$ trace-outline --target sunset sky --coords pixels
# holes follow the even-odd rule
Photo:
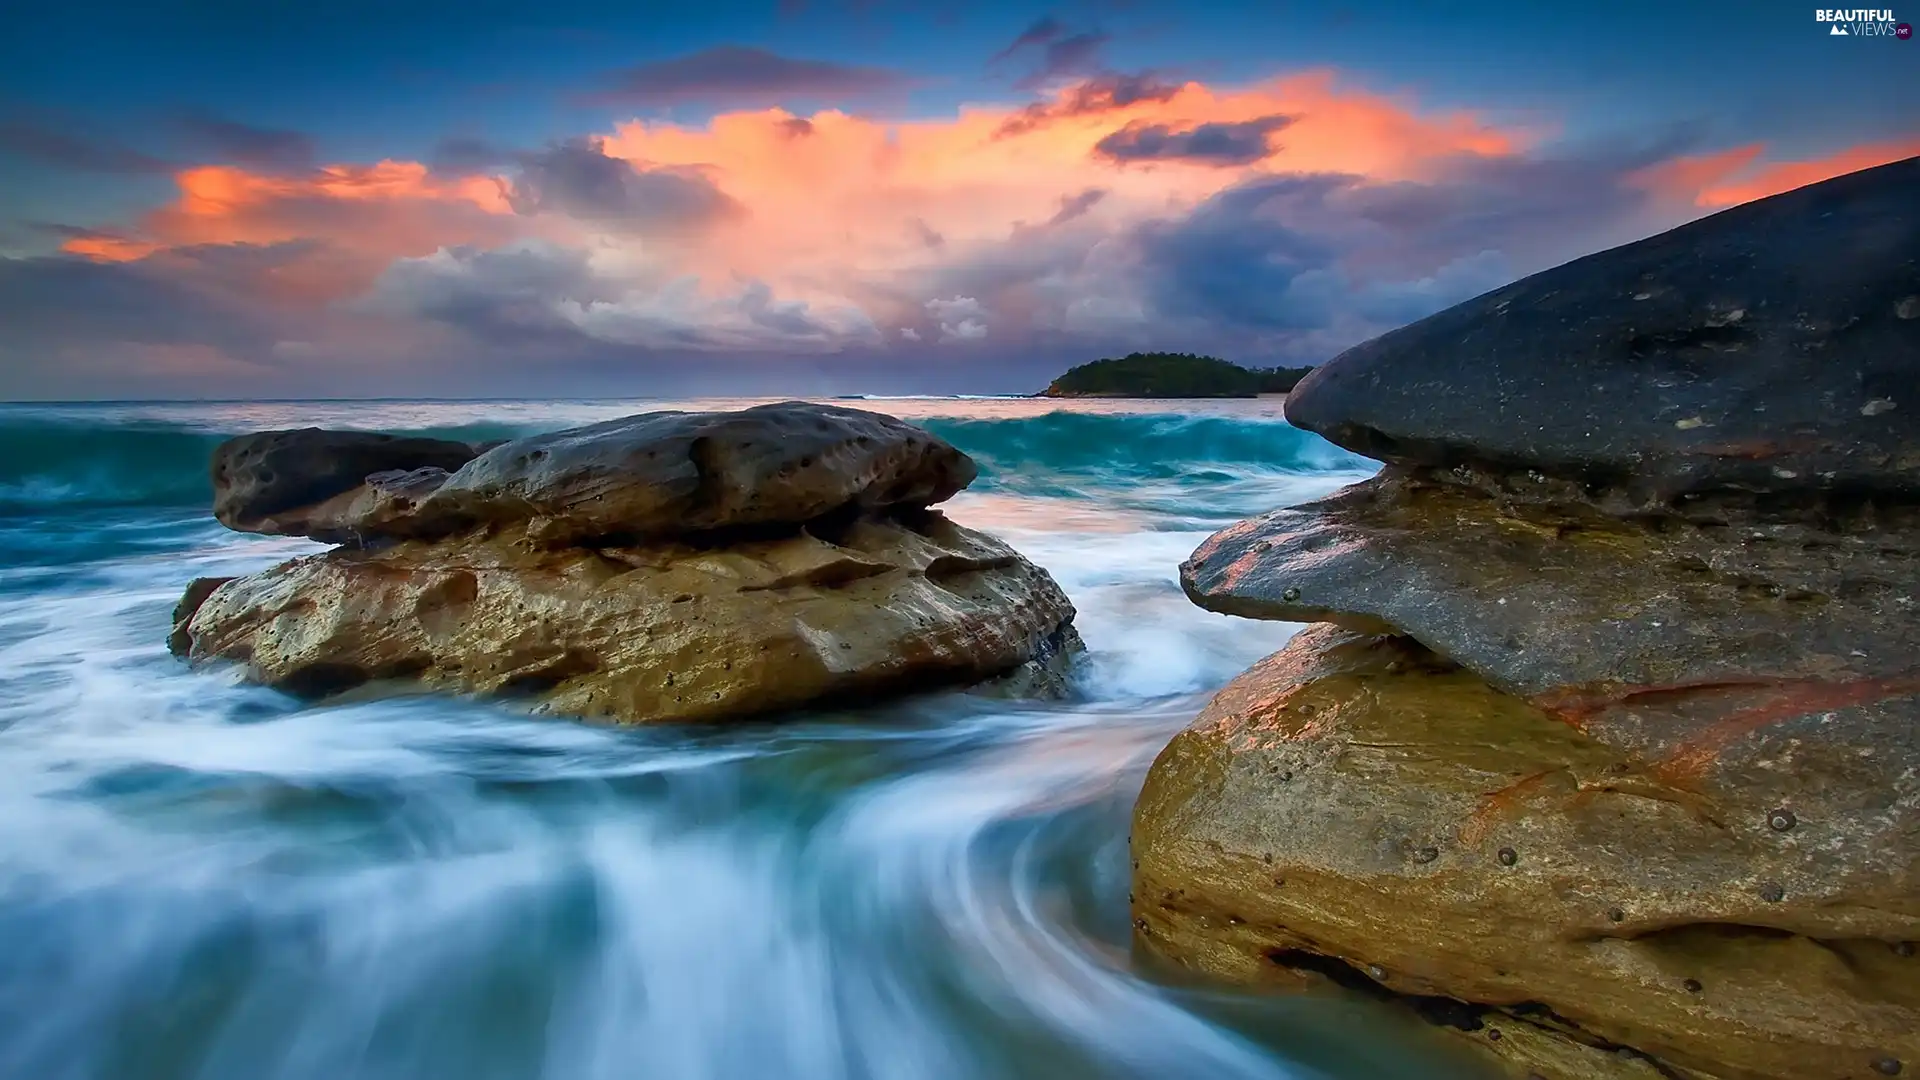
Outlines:
[[[1068,365],[1137,348],[1211,352],[1250,366],[1307,362],[1539,269],[1799,184],[1920,153],[1920,40],[1830,37],[1810,7],[1771,2],[1542,4],[1105,2],[1051,5],[822,0],[774,2],[188,4],[138,0],[10,6],[0,54],[0,399],[1026,392]]]

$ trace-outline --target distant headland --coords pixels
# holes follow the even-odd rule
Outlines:
[[[1049,397],[1204,398],[1249,398],[1264,394],[1289,392],[1312,367],[1249,369],[1219,358],[1183,353],[1134,353],[1118,358],[1101,359],[1071,368],[1036,396]]]

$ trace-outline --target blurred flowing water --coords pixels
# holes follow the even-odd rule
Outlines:
[[[1318,997],[1241,995],[1171,982],[1131,952],[1126,913],[1128,813],[1147,765],[1220,685],[1297,629],[1202,613],[1179,593],[1176,565],[1215,527],[1364,477],[1374,466],[1283,424],[1276,400],[1206,403],[908,399],[864,403],[927,425],[977,457],[983,478],[949,506],[955,519],[1002,535],[1054,574],[1072,596],[1089,649],[1073,701],[1026,705],[949,694],[853,711],[726,727],[621,729],[526,717],[500,704],[424,696],[313,706],[239,682],[232,671],[189,672],[163,649],[169,610],[191,576],[254,571],[317,545],[227,533],[208,516],[207,452],[230,433],[307,424],[495,438],[669,407],[732,408],[748,402],[350,402],[0,406],[0,1017],[0,1076],[36,1080],[475,1080],[1220,1077],[1464,1078],[1431,1038],[1370,1005]]]

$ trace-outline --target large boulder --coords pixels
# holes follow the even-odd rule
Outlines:
[[[1920,1070],[1920,627],[1920,343],[1920,160],[1804,188],[1536,276],[1349,351],[1305,379],[1288,402],[1288,419],[1389,463],[1379,476],[1324,499],[1241,522],[1210,538],[1181,569],[1195,603],[1241,617],[1326,622],[1231,685],[1154,764],[1134,822],[1136,921],[1146,946],[1202,972],[1267,982],[1309,971],[1415,1005],[1526,1077],[1847,1080]]]
[[[385,678],[474,694],[530,697],[543,711],[632,722],[709,720],[761,714],[850,694],[882,694],[978,682],[1015,671],[1027,663],[1063,660],[1073,646],[1072,607],[1049,576],[998,541],[927,511],[912,520],[857,521],[831,540],[808,532],[714,548],[671,543],[642,547],[543,549],[466,537],[365,550],[340,548],[222,584],[200,602],[187,627],[193,660],[238,660],[254,680],[306,696],[327,696]]]
[[[892,417],[865,410],[786,401],[735,412],[645,414],[519,440],[496,447],[459,470],[422,503],[420,515],[456,527],[475,522],[496,525],[527,521],[529,534],[548,544],[615,538],[629,540],[807,521],[827,514],[921,507],[944,501],[970,484],[978,472],[971,460],[936,435]]]
[[[1657,500],[1724,486],[1766,491],[1817,489],[1920,495],[1920,158],[1915,157],[1730,209],[1663,234],[1539,273],[1353,348],[1302,379],[1285,404],[1287,419],[1353,451],[1393,462],[1446,466],[1473,459],[1609,483],[1628,482]]]
[[[887,415],[789,401],[732,413],[654,413],[503,443],[455,465],[408,464],[433,447],[320,431],[270,433],[230,442],[219,451],[222,505],[245,506],[222,520],[236,526],[341,541],[345,546],[242,578],[196,580],[177,606],[169,647],[195,662],[238,661],[255,681],[318,698],[389,680],[477,694],[529,697],[544,711],[633,722],[702,720],[764,714],[855,694],[873,696],[987,682],[1002,694],[1044,694],[1063,690],[1064,664],[1078,648],[1070,604],[1052,578],[1003,544],[928,509],[974,479],[973,461],[940,439]]]
[[[215,518],[232,530],[273,535],[309,536],[335,543],[352,539],[361,518],[345,510],[371,474],[405,473],[425,468],[440,473],[454,471],[476,456],[477,448],[466,442],[365,432],[309,428],[254,433],[229,440],[215,449],[211,466]]]
[[[1146,946],[1193,968],[1246,983],[1291,985],[1303,969],[1401,998],[1508,1065],[1514,1077],[1687,1077],[1723,1080],[1858,1080],[1920,1069],[1920,884],[1915,779],[1876,792],[1828,763],[1910,750],[1913,730],[1873,729],[1839,708],[1817,748],[1805,732],[1762,740],[1747,755],[1751,773],[1793,773],[1800,798],[1781,806],[1760,788],[1730,785],[1708,793],[1665,777],[1638,755],[1594,737],[1408,640],[1317,626],[1231,683],[1155,762],[1136,809],[1133,834],[1135,923]]]
[[[543,545],[634,542],[711,531],[785,526],[829,515],[923,507],[946,500],[973,481],[977,471],[969,458],[927,431],[880,413],[799,402],[782,402],[730,413],[655,412],[504,442],[478,454],[465,444],[313,429],[246,436],[223,445],[215,454],[216,517],[237,530],[313,536],[331,542],[438,538],[480,527],[515,530]]]

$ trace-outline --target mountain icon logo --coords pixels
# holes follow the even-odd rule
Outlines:
[[[1849,31],[1837,24],[1832,26],[1830,32],[1830,36],[1850,36]]]

